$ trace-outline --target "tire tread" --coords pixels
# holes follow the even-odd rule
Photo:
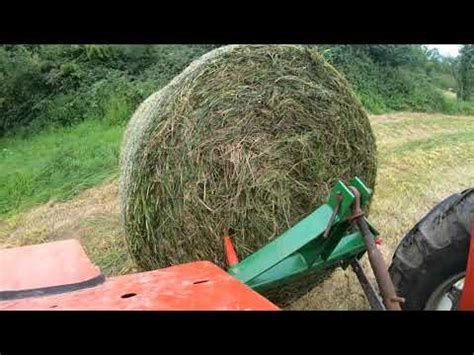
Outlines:
[[[474,210],[474,187],[450,196],[439,203],[420,220],[404,237],[396,250],[389,270],[399,296],[406,298],[406,303],[401,307],[408,310],[423,309],[426,302],[432,291],[450,274],[462,272],[467,259],[470,237],[470,212]]]

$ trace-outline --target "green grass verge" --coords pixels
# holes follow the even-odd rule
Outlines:
[[[29,137],[14,136],[0,140],[0,216],[5,217],[22,211],[52,199],[64,200],[72,197],[82,190],[94,186],[107,179],[117,176],[118,170],[119,147],[124,127],[120,125],[113,125],[97,120],[88,120],[73,127],[53,128]]]

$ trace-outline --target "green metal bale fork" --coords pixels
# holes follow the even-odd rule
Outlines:
[[[291,283],[295,280],[339,266],[346,268],[350,265],[356,274],[373,309],[399,310],[403,299],[397,296],[382,256],[376,245],[378,233],[365,217],[363,211],[371,199],[372,191],[356,176],[350,182],[348,187],[343,181],[338,181],[330,193],[327,202],[262,248],[239,262],[229,237],[225,236],[224,245],[230,274],[260,293]],[[366,251],[382,296],[382,300],[361,267],[359,260]]]

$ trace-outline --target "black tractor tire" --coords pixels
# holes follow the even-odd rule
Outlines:
[[[470,215],[474,208],[474,187],[459,193],[451,195],[437,205],[416,224],[404,237],[395,252],[389,271],[396,289],[397,295],[405,298],[405,302],[401,305],[403,310],[422,310],[430,308],[427,303],[434,291],[447,281],[465,273],[468,256],[470,240]]]

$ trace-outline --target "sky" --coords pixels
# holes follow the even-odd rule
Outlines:
[[[437,48],[440,54],[444,56],[451,57],[455,57],[457,56],[462,45],[425,45],[429,48]]]

